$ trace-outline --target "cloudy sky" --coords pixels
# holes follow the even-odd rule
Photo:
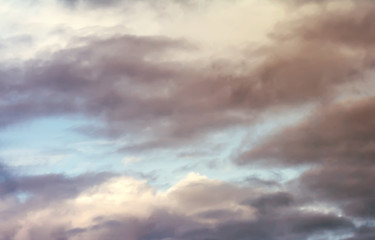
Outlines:
[[[375,238],[375,82],[375,3],[371,0],[18,0],[0,0],[0,240],[370,240]]]

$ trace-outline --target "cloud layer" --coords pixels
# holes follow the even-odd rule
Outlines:
[[[326,213],[317,213],[297,209],[298,204],[289,194],[282,192],[268,193],[264,190],[237,186],[191,173],[185,178],[164,192],[158,192],[143,181],[137,180],[127,177],[114,177],[101,181],[91,176],[82,176],[75,178],[63,180],[57,176],[46,176],[30,177],[24,187],[20,184],[19,190],[29,194],[27,198],[21,201],[16,194],[6,196],[1,201],[2,209],[7,209],[7,219],[3,219],[1,225],[2,239],[49,239],[53,238],[64,239],[117,239],[121,238],[132,239],[226,239],[230,238],[241,239],[247,239],[250,235],[255,239],[277,239],[281,236],[287,239],[305,239],[312,234],[319,234],[327,230],[332,231],[351,231],[355,228],[349,219]],[[76,188],[81,188],[78,194],[71,188],[73,183]],[[46,184],[52,187],[53,191],[49,190]]]
[[[0,3],[0,10],[13,27],[0,26],[5,35],[0,40],[1,61],[0,70],[0,137],[26,124],[53,117],[68,120],[82,117],[83,123],[68,127],[71,145],[65,147],[62,134],[50,141],[75,156],[64,169],[38,174],[10,163],[4,154],[0,168],[0,240],[60,239],[65,240],[125,239],[130,240],[245,240],[307,240],[316,239],[361,240],[374,238],[375,196],[373,192],[375,146],[374,69],[375,6],[373,1],[263,1],[244,0],[232,1],[139,1],[62,0],[53,2],[33,1],[24,17],[34,26],[43,26],[34,32],[19,22],[19,3]],[[92,148],[101,153],[99,157],[87,160],[88,156],[71,147],[79,145],[76,134],[90,142],[101,141]],[[77,169],[81,162],[93,164],[97,161],[111,165],[109,158],[122,155],[117,166],[103,167],[101,172]],[[262,14],[253,18],[244,17],[240,9],[259,9]],[[0,139],[0,147],[6,150],[18,140],[8,140]],[[226,36],[212,26],[232,32],[234,36]],[[174,176],[160,176],[165,168]],[[163,177],[166,182],[161,188],[157,177]],[[56,130],[47,126],[40,134]],[[26,131],[18,144],[25,144]],[[249,32],[239,33],[249,23]],[[39,136],[35,135],[32,142],[38,142]]]

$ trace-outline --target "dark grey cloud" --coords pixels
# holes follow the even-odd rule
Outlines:
[[[351,58],[338,50],[302,42],[293,47],[284,42],[279,48],[266,48],[259,52],[266,59],[250,71],[239,64],[229,60],[223,64],[208,66],[205,61],[195,63],[173,60],[172,55],[182,51],[195,51],[194,47],[183,41],[157,37],[120,36],[107,39],[84,39],[84,46],[74,47],[57,52],[48,57],[27,62],[24,66],[5,70],[7,78],[0,83],[8,90],[4,95],[3,114],[0,118],[0,126],[5,126],[29,119],[53,115],[80,114],[102,120],[107,124],[100,128],[89,126],[82,127],[81,132],[117,137],[134,133],[147,133],[151,139],[145,142],[124,147],[123,150],[140,150],[180,145],[189,140],[202,138],[210,132],[235,126],[246,126],[253,122],[261,112],[280,107],[296,106],[323,99],[328,99],[335,94],[335,87],[350,80],[355,81],[355,73],[361,70],[362,66],[356,63],[357,58]]]
[[[140,38],[127,36],[112,39],[92,42],[90,46],[74,48],[53,54],[50,59],[38,60],[27,62],[23,68],[12,68],[5,72],[6,76],[1,82],[7,90],[3,96],[4,102],[2,117],[0,121],[2,126],[37,117],[49,115],[91,112],[95,115],[113,119],[114,123],[118,117],[127,117],[130,122],[134,115],[142,114],[142,107],[147,107],[150,111],[152,106],[146,106],[149,101],[143,96],[128,96],[146,88],[153,88],[159,85],[156,80],[166,81],[174,76],[179,69],[175,69],[167,63],[149,62],[145,57],[157,57],[158,53],[164,53],[170,48],[186,47],[183,43],[166,39]]]
[[[290,167],[310,167],[300,177],[290,182],[288,186],[299,186],[298,190],[294,189],[292,193],[298,199],[303,196],[303,201],[327,204],[343,212],[346,216],[360,218],[366,221],[372,221],[374,214],[374,197],[371,188],[374,171],[373,167],[374,151],[373,140],[375,136],[373,119],[374,115],[374,97],[370,95],[360,98],[343,100],[333,103],[330,98],[335,96],[332,92],[338,93],[337,87],[344,82],[354,85],[355,81],[362,78],[362,74],[373,67],[373,20],[374,6],[372,1],[353,1],[351,6],[340,10],[328,8],[300,19],[279,25],[285,29],[274,33],[271,37],[277,42],[282,43],[292,41],[292,50],[301,49],[300,46],[309,46],[298,55],[299,61],[293,62],[287,50],[283,56],[294,64],[288,65],[281,65],[279,72],[285,71],[285,77],[290,83],[285,88],[296,87],[290,92],[300,92],[302,97],[294,102],[301,103],[306,96],[307,101],[320,103],[310,114],[297,123],[273,133],[250,148],[239,153],[235,159],[236,164],[243,165],[262,164],[263,166],[282,165]],[[274,212],[274,208],[267,208],[266,200],[250,201],[254,206],[263,206],[263,213]],[[310,62],[311,69],[304,67],[306,56],[311,59],[315,51],[317,58],[323,57],[327,60],[322,59]],[[352,239],[371,239],[371,232],[363,234],[357,233]],[[293,72],[288,67],[301,72],[298,78],[294,78]],[[292,83],[293,79],[307,79],[306,83],[296,81]],[[272,68],[267,68],[265,73],[272,74]],[[340,50],[351,51],[351,57]],[[341,93],[342,100],[346,98],[348,93]],[[291,94],[290,98],[298,97],[298,94]],[[274,79],[282,80],[281,74]],[[302,4],[311,1],[297,1]],[[284,87],[278,87],[281,93]],[[328,1],[313,1],[319,3]],[[272,206],[277,206],[276,201]],[[321,82],[315,80],[321,78]],[[306,87],[307,91],[300,87]],[[323,91],[331,92],[327,94]]]
[[[350,80],[354,81],[357,73],[362,67],[355,57],[349,57],[338,49],[320,43],[298,42],[289,43],[288,41],[276,43],[279,45],[264,50],[264,54],[269,57],[254,69],[249,79],[245,79],[237,85],[235,83],[232,85],[234,89],[233,98],[237,104],[243,104],[249,107],[265,108],[274,106],[287,105],[298,105],[310,102],[330,100],[328,99],[335,95],[335,87]]]
[[[53,174],[33,176],[21,177],[16,180],[17,186],[17,191],[25,192],[31,194],[31,197],[41,198],[45,201],[60,200],[74,197],[85,189],[103,182],[108,179],[115,175],[111,173],[94,173],[92,174],[88,174],[80,175],[76,177],[67,177],[63,175],[59,174]]]
[[[17,184],[15,180],[15,178],[12,172],[8,166],[4,164],[0,163],[0,197],[3,197],[10,193],[14,192],[17,188]]]
[[[36,205],[30,200],[24,203],[18,203],[17,211],[7,212],[0,212],[0,221],[5,224],[0,225],[2,239],[14,239],[17,235],[23,240],[25,234],[32,239],[101,239],[114,239],[125,238],[130,240],[171,239],[183,240],[192,239],[250,239],[268,239],[272,240],[287,239],[308,239],[312,236],[322,236],[326,233],[334,234],[344,232],[352,233],[363,236],[363,230],[357,229],[349,218],[324,213],[312,212],[301,210],[291,194],[287,192],[256,192],[250,187],[244,187],[240,188],[234,185],[211,180],[197,180],[190,183],[176,187],[169,195],[171,202],[184,209],[190,209],[194,211],[199,208],[210,208],[191,215],[189,211],[176,211],[169,205],[163,205],[149,212],[147,217],[126,216],[122,214],[109,215],[104,211],[92,219],[91,224],[73,225],[69,213],[80,209],[70,209],[76,196],[91,187],[89,192],[99,191],[103,193],[113,190],[93,187],[102,181],[109,180],[107,175],[94,174],[96,175],[83,175],[72,178],[56,175],[46,175],[27,177],[20,176],[14,179],[18,184],[18,189],[32,193],[34,199],[44,199],[43,204]],[[34,212],[41,211],[34,217],[41,216],[43,212],[55,208],[61,208],[60,217],[46,222],[30,221],[18,221],[25,216],[33,216]],[[238,204],[244,208],[255,209],[259,212],[254,218],[241,220],[237,217],[242,214],[239,209],[232,208],[233,204]],[[56,200],[64,201],[65,198],[67,205],[59,205]],[[208,224],[200,220],[212,220],[216,224]]]
[[[375,195],[371,187],[374,180],[374,172],[375,170],[373,166],[362,167],[364,166],[351,165],[345,165],[323,166],[307,172],[301,176],[300,183],[307,191],[311,191],[305,195],[311,195],[316,199],[323,201],[327,201],[345,211],[348,215],[370,219],[375,216]]]
[[[353,1],[353,6],[341,11],[336,11],[330,10],[317,13],[305,18],[303,23],[299,22],[292,23],[290,27],[291,29],[292,37],[298,36],[305,41],[317,41],[323,43],[332,43],[354,48],[354,49],[367,48],[368,51],[374,47],[375,30],[374,21],[374,15],[375,7],[373,1],[363,0],[365,1]],[[284,37],[288,37],[287,33]]]
[[[373,160],[375,155],[372,141],[375,137],[373,120],[374,116],[374,98],[371,97],[350,103],[341,103],[317,109],[312,115],[298,124],[285,129],[271,136],[262,143],[250,150],[241,154],[237,159],[238,164],[249,164],[257,162],[264,164],[285,164],[289,166],[296,166],[305,165],[314,167],[306,172],[294,182],[300,183],[300,188],[305,190],[303,195],[308,196],[317,201],[328,202],[351,216],[373,219],[375,198],[371,189],[374,173]]]
[[[355,236],[345,239],[346,240],[369,240],[374,239],[375,235],[375,231],[374,227],[366,226],[359,228],[354,235]]]
[[[115,176],[113,173],[90,173],[79,175],[75,177],[69,177],[62,174],[52,174],[27,176],[16,174],[16,169],[11,169],[2,163],[0,170],[1,179],[0,180],[0,196],[4,198],[11,196],[15,196],[19,194],[27,194],[27,200],[26,205],[30,204],[34,207],[38,206],[43,207],[47,204],[56,201],[60,201],[66,199],[73,198],[86,189],[101,183]]]
[[[247,201],[245,203],[256,208],[261,213],[259,214],[264,214],[275,213],[275,210],[277,210],[281,208],[286,208],[295,204],[295,200],[293,196],[289,193],[285,192],[275,192],[277,193],[273,193],[262,195],[261,197]]]
[[[0,117],[0,126],[5,126],[30,119],[51,115],[79,114],[103,120],[104,126],[82,126],[79,130],[84,133],[112,137],[121,137],[127,134],[143,135],[146,141],[137,141],[119,149],[125,151],[139,151],[154,148],[162,148],[178,146],[197,139],[203,139],[208,133],[236,126],[247,126],[255,122],[262,113],[279,108],[290,108],[314,102],[323,102],[327,103],[339,93],[338,86],[346,83],[359,81],[361,73],[371,68],[371,57],[363,58],[363,48],[353,48],[351,52],[338,46],[339,42],[351,42],[339,34],[335,37],[329,37],[334,32],[326,29],[331,21],[345,22],[345,18],[362,20],[350,27],[357,30],[356,35],[364,35],[357,40],[371,39],[371,34],[366,27],[370,14],[354,17],[350,13],[337,13],[341,16],[335,21],[326,11],[307,19],[301,24],[287,22],[272,33],[272,43],[248,54],[253,58],[263,59],[255,64],[231,60],[209,59],[210,63],[201,59],[194,62],[176,60],[172,56],[177,53],[196,51],[195,47],[185,41],[158,37],[115,36],[105,39],[87,37],[80,40],[80,46],[66,48],[42,59],[36,59],[12,68],[5,68],[3,72],[5,79],[0,81],[0,86],[7,90],[4,96],[3,110],[5,114]],[[110,1],[90,1],[95,5],[116,3]],[[351,11],[360,12],[356,4]]]
[[[149,218],[145,219],[131,218],[119,218],[114,216],[113,218],[99,218],[90,226],[83,228],[72,228],[70,229],[66,226],[50,226],[50,228],[33,228],[31,234],[47,239],[56,235],[68,239],[75,237],[79,237],[82,239],[117,239],[125,237],[128,239],[175,239],[181,240],[190,239],[250,239],[268,239],[272,240],[285,239],[307,239],[315,234],[318,236],[327,232],[335,233],[342,231],[351,231],[355,230],[354,225],[347,219],[328,214],[306,213],[289,213],[285,215],[277,215],[264,217],[251,221],[227,221],[216,226],[205,226],[200,223],[196,222],[191,218],[161,209],[151,214]],[[229,214],[224,211],[213,211],[208,215],[212,219],[222,219],[223,215]]]
[[[331,215],[317,214],[300,214],[262,218],[255,221],[248,221],[228,222],[212,229],[208,228],[203,228],[188,232],[178,239],[237,239],[241,240],[250,238],[256,240],[265,239],[269,240],[286,239],[307,239],[315,234],[323,233],[326,230],[334,232],[337,230],[351,230],[353,227],[349,220]]]
[[[320,108],[309,117],[296,126],[292,126],[277,133],[247,152],[241,154],[237,159],[238,163],[247,164],[256,161],[266,161],[273,160],[277,162],[288,164],[306,164],[324,162],[337,163],[354,162],[359,165],[367,164],[371,164],[374,157],[374,148],[372,142],[375,136],[375,128],[373,120],[375,112],[374,104],[375,98],[371,97],[352,103],[344,103]]]

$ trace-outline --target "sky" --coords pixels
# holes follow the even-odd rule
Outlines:
[[[0,240],[370,240],[375,238],[375,88],[375,3],[370,0],[0,0]]]

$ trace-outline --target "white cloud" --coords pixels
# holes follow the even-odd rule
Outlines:
[[[47,165],[51,165],[59,163],[63,161],[69,157],[69,154],[64,154],[60,153],[58,154],[45,152],[34,149],[20,149],[4,149],[0,151],[0,156],[7,161],[6,162],[9,166],[16,167],[28,166]]]
[[[66,200],[60,200],[56,202],[51,202],[39,209],[32,207],[32,198],[27,200],[24,204],[23,211],[20,215],[13,214],[11,218],[7,219],[7,225],[3,225],[0,230],[6,231],[6,226],[10,227],[16,225],[17,229],[15,235],[17,240],[25,240],[30,239],[30,234],[40,227],[39,223],[48,224],[43,227],[46,236],[53,233],[47,231],[50,226],[61,226],[65,229],[89,229],[96,224],[98,218],[104,219],[131,218],[137,219],[141,222],[145,221],[158,211],[162,210],[178,216],[183,216],[198,224],[215,224],[220,223],[220,219],[209,221],[199,216],[200,212],[219,209],[225,207],[226,211],[232,211],[236,213],[236,219],[254,219],[254,212],[251,208],[242,206],[241,202],[251,193],[247,190],[240,189],[226,183],[210,179],[195,173],[191,173],[185,178],[166,191],[159,192],[145,182],[129,177],[115,177],[101,184],[90,188],[84,191],[77,196]],[[15,203],[16,199],[5,198],[0,201],[0,205],[6,205],[6,209],[13,211],[20,207]],[[83,234],[81,239],[91,239],[89,234]],[[227,196],[224,198],[217,198],[218,194]],[[180,228],[187,229],[182,224]],[[200,186],[204,186],[202,192]]]
[[[140,162],[141,161],[143,160],[139,157],[129,156],[127,157],[125,157],[122,159],[122,163],[126,165]]]

